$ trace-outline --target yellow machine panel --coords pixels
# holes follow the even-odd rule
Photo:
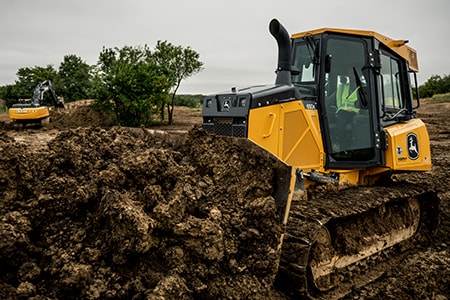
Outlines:
[[[304,170],[317,169],[323,169],[324,152],[321,140],[317,110],[313,109],[306,109],[301,100],[251,110],[249,116],[249,133],[248,138],[278,157],[291,166],[301,166]]]
[[[252,122],[248,122],[248,138],[263,148],[276,155],[278,155],[279,151],[279,143],[278,143],[280,131],[280,115],[281,113],[279,105],[263,107],[256,109],[250,111],[249,115],[249,119]]]
[[[9,118],[14,121],[15,120],[40,120],[49,117],[49,110],[47,106],[43,106],[39,107],[34,107],[14,108],[10,108],[9,111]]]
[[[387,128],[389,149],[386,154],[386,165],[392,168],[392,170],[417,170],[426,171],[431,169],[431,156],[429,144],[429,136],[424,123],[419,119],[414,119],[404,123],[399,123]]]

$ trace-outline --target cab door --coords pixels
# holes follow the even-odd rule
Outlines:
[[[339,34],[325,34],[323,39],[322,78],[321,92],[320,97],[322,112],[321,125],[323,129],[322,133],[326,155],[326,168],[335,169],[364,168],[381,164],[383,159],[381,150],[383,139],[378,120],[378,114],[374,76],[369,62],[371,49],[373,48],[371,39]]]

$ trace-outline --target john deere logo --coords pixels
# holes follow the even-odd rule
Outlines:
[[[225,99],[224,101],[223,99],[222,106],[223,110],[228,111],[230,110],[231,104],[231,100],[229,99]]]
[[[408,151],[408,155],[409,159],[414,160],[416,160],[419,156],[418,139],[415,133],[409,133],[407,136]]]

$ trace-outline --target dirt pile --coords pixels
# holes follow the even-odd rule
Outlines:
[[[92,126],[97,127],[110,127],[114,124],[111,119],[111,116],[103,112],[97,110],[91,105],[92,101],[79,101],[77,102],[69,103],[66,109],[62,110],[57,110],[55,109],[51,111],[50,116],[51,120],[50,124],[46,125],[45,129],[49,130],[53,129],[64,130],[72,128],[83,127],[88,127]]]
[[[236,146],[203,134],[202,130],[196,129],[186,136],[169,138],[165,135],[148,135],[142,130],[133,131],[116,128],[108,130],[93,127],[62,132],[39,149],[16,142],[5,134],[1,134],[0,182],[0,299],[29,298],[40,299],[97,298],[134,299],[188,299],[197,298],[214,299],[222,297],[256,299],[276,297],[272,289],[279,256],[278,246],[281,230],[278,224],[272,192],[273,172],[267,159],[242,150]]]
[[[92,100],[81,100],[79,101],[67,103],[65,109],[50,108],[50,123],[41,127],[39,126],[29,124],[25,127],[28,129],[57,130],[63,130],[81,127],[112,127],[113,123],[110,114],[96,110]],[[0,130],[5,130],[7,131],[14,130],[14,126],[8,116],[8,113],[0,114]]]

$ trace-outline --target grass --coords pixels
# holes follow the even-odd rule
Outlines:
[[[433,100],[444,101],[450,101],[450,93],[447,93],[443,94],[437,94],[433,95],[431,99]]]

